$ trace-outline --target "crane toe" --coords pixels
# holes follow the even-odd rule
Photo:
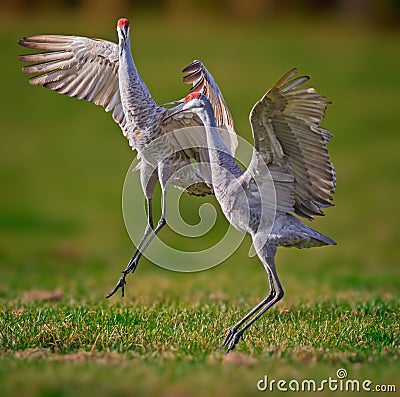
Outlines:
[[[221,347],[225,347],[228,346],[226,353],[228,353],[235,348],[236,345],[239,341],[243,333],[241,330],[237,331],[238,327],[234,326],[229,330],[228,334],[221,345]]]
[[[234,349],[236,345],[239,341],[243,333],[244,332],[238,331],[234,333],[230,339],[228,347],[226,353],[228,353]]]

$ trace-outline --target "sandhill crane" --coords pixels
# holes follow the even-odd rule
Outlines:
[[[163,121],[173,110],[158,105],[153,99],[149,91],[139,74],[134,63],[130,47],[129,22],[126,18],[120,18],[117,25],[119,44],[103,40],[76,36],[46,35],[26,37],[18,42],[22,46],[47,52],[23,55],[18,58],[24,62],[35,62],[35,64],[23,67],[23,71],[28,74],[38,74],[30,79],[31,85],[40,85],[68,96],[86,100],[102,106],[107,111],[113,111],[112,116],[119,125],[132,148],[137,150],[140,157],[148,143],[162,136],[169,137],[158,147],[155,160],[156,164],[148,162],[142,155],[140,166],[141,183],[147,201],[148,223],[143,237],[116,286],[106,297],[112,296],[120,287],[124,296],[125,275],[134,271],[145,248],[166,223],[166,193],[169,183],[183,189],[189,194],[201,196],[212,193],[212,187],[205,185],[201,172],[190,163],[190,157],[198,159],[201,154],[196,150],[180,150],[180,142],[173,142],[172,135],[167,133],[181,127],[202,125],[200,119],[192,114],[176,117]],[[191,91],[200,91],[207,95],[213,105],[218,124],[230,131],[223,138],[233,154],[237,145],[232,118],[221,93],[213,78],[201,62],[195,61],[183,70],[189,74],[184,77],[184,83],[192,83]],[[153,226],[152,207],[152,199],[155,186],[159,179],[162,191],[162,214],[155,230]]]
[[[245,173],[240,169],[219,135],[211,104],[205,96],[200,93],[188,94],[178,112],[195,112],[205,124],[214,193],[224,214],[231,224],[239,230],[251,235],[255,249],[268,274],[270,291],[268,295],[246,315],[230,329],[222,345],[227,347],[227,352],[233,349],[245,331],[269,309],[283,297],[284,292],[277,274],[274,258],[278,246],[293,246],[299,248],[336,244],[333,240],[310,228],[292,214],[294,212],[303,217],[312,219],[314,215],[322,215],[322,208],[330,206],[336,183],[335,171],[327,151],[327,145],[331,135],[319,125],[329,101],[313,89],[299,87],[310,78],[305,76],[290,80],[296,72],[295,68],[281,78],[255,105],[251,111],[250,118],[254,141],[254,149],[251,162]],[[268,191],[262,186],[266,181],[269,168],[272,185],[267,183],[267,190],[274,186],[276,194],[276,206],[273,219],[270,218],[272,212],[268,210]]]

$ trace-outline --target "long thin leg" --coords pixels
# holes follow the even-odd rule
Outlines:
[[[132,257],[128,264],[127,268],[125,269],[124,273],[134,272],[136,269],[136,265],[134,268],[133,264],[137,256],[139,255],[146,240],[151,233],[154,228],[153,222],[152,209],[152,198],[148,198],[147,201],[147,206],[148,222],[143,236]]]
[[[143,245],[148,237],[154,229],[153,219],[152,200],[155,187],[158,180],[158,175],[157,170],[150,164],[143,161],[140,168],[141,170],[140,176],[141,180],[142,188],[145,194],[147,203],[147,216],[148,222],[143,236],[133,256],[128,264],[127,268],[125,269],[124,273],[134,272],[136,270],[136,266],[134,266],[134,262],[137,256],[142,250]]]
[[[267,269],[270,288],[270,291],[266,298],[265,298],[250,311],[241,319],[233,326],[230,328],[228,334],[225,339],[221,346],[222,347],[226,346],[232,339],[239,327],[244,323],[256,313],[272,299],[275,295],[275,288],[271,271],[268,267]]]
[[[147,208],[148,222],[144,234],[133,255],[126,268],[122,271],[123,275],[121,276],[113,290],[106,295],[106,298],[109,298],[115,294],[121,287],[122,297],[124,297],[124,287],[126,283],[125,279],[128,273],[135,271],[137,266],[137,262],[135,262],[137,257],[141,251],[144,244],[146,240],[154,228],[153,224],[152,209],[152,197],[147,198]]]
[[[253,315],[255,316],[247,322],[239,331],[235,330],[232,334],[231,331],[224,342],[224,346],[228,345],[227,353],[232,350],[233,350],[236,345],[245,331],[268,310],[284,297],[284,292],[276,271],[273,255],[266,257],[266,251],[262,251],[260,258],[268,272],[271,277],[269,277],[270,287],[274,295],[270,294],[247,315],[243,319],[238,322],[239,326],[249,319]],[[276,291],[273,289],[274,281],[276,285]]]
[[[156,228],[153,233],[150,234],[148,240],[140,250],[137,255],[132,262],[132,266],[133,272],[135,270],[141,257],[162,228],[166,225],[166,196],[170,181],[170,178],[173,172],[173,170],[168,162],[165,161],[160,163],[158,167],[158,176],[160,183],[161,187],[162,203],[161,216],[159,220]]]
[[[140,259],[143,255],[145,251],[151,243],[162,228],[166,225],[166,221],[164,217],[161,217],[154,231],[150,234],[148,239],[135,258],[131,260],[131,269],[127,271],[129,272],[130,271],[134,272],[137,266]]]
[[[157,170],[150,164],[142,160],[140,164],[140,175],[141,185],[147,201],[147,216],[148,222],[143,236],[132,257],[113,290],[106,296],[108,298],[114,295],[119,288],[121,288],[122,298],[124,295],[124,287],[126,283],[125,278],[129,272],[133,272],[136,268],[135,261],[143,246],[151,232],[154,228],[153,223],[152,200],[154,190],[158,180],[158,175]]]
[[[141,250],[139,252],[133,262],[132,268],[133,267],[132,273],[136,268],[138,263],[145,251],[157,235],[162,228],[166,225],[166,196],[167,186],[162,187],[162,210],[161,217],[158,222],[157,226],[154,231],[154,232],[150,234],[148,239]]]
[[[149,218],[151,217],[151,221],[149,220],[148,226],[146,228],[145,234],[142,239],[132,258],[129,262],[126,268],[122,273],[123,273],[113,290],[105,297],[108,298],[115,294],[120,287],[122,296],[124,298],[124,289],[126,282],[126,276],[131,272],[133,273],[136,269],[140,259],[145,251],[154,239],[159,232],[166,224],[166,192],[167,186],[162,187],[162,212],[160,220],[158,222],[157,226],[153,232],[152,226],[153,222],[152,218],[151,201],[150,203],[148,213]]]

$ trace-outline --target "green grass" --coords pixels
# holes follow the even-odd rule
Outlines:
[[[150,361],[169,352],[180,360],[192,355],[192,361],[204,361],[211,352],[218,351],[217,347],[226,331],[234,321],[245,314],[244,308],[228,308],[226,303],[210,303],[205,300],[192,305],[160,302],[147,306],[128,306],[87,303],[78,305],[63,301],[55,305],[39,303],[4,306],[1,322],[3,347],[7,350],[43,349],[60,354],[67,354],[78,350],[102,352],[132,353]],[[267,357],[281,356],[290,361],[298,361],[297,351],[303,349],[322,361],[347,363],[362,362],[375,355],[377,361],[395,358],[398,339],[398,315],[395,301],[377,301],[350,304],[344,301],[325,301],[312,304],[304,303],[282,310],[274,310],[268,317],[268,321],[260,322],[254,326],[241,351],[251,354],[262,353]],[[342,344],[337,344],[339,338]]]
[[[73,17],[33,20],[20,24],[3,24],[0,39],[2,51],[1,141],[0,172],[2,191],[0,200],[0,394],[6,396],[161,395],[172,396],[205,395],[237,396],[258,394],[255,383],[266,374],[273,379],[324,379],[335,376],[338,368],[346,368],[350,379],[371,379],[376,384],[396,384],[399,391],[399,336],[400,234],[398,208],[400,164],[399,160],[398,105],[400,59],[398,31],[375,31],[331,21],[292,21],[250,25],[204,21],[199,35],[197,29],[182,29],[182,25],[157,16],[136,16],[133,39],[138,68],[158,103],[185,96],[187,88],[180,84],[180,69],[195,58],[201,59],[214,74],[230,106],[240,135],[252,142],[247,117],[251,106],[282,74],[294,66],[312,76],[312,85],[333,100],[324,124],[335,136],[329,147],[339,178],[334,208],[326,211],[327,216],[314,222],[312,226],[338,241],[338,246],[309,250],[281,249],[277,256],[278,271],[285,290],[285,298],[247,333],[233,354],[227,355],[218,347],[227,329],[267,294],[267,277],[257,258],[248,258],[249,238],[222,264],[205,272],[185,274],[166,271],[144,259],[134,275],[127,278],[126,297],[103,298],[111,290],[133,249],[122,222],[121,195],[124,178],[133,155],[109,114],[94,106],[28,85],[16,55],[24,51],[15,44],[21,36],[39,33],[77,34],[115,39],[113,15],[105,25],[89,25]],[[205,199],[182,199],[182,211],[189,221]],[[184,247],[192,242],[166,229],[161,238],[176,247]],[[213,232],[193,244],[211,243],[227,225],[221,215]],[[133,205],[143,206],[143,198],[139,188]]]
[[[195,385],[206,380],[214,391],[222,388],[223,395],[256,394],[255,382],[266,373],[272,378],[292,375],[296,380],[311,377],[316,380],[335,375],[337,369],[346,368],[351,379],[358,379],[376,368],[380,371],[390,364],[389,371],[372,373],[374,383],[396,384],[394,368],[398,368],[399,316],[397,302],[389,300],[349,303],[345,301],[321,301],[313,303],[303,303],[281,310],[273,310],[266,321],[257,323],[240,347],[241,353],[226,355],[217,347],[226,330],[237,318],[245,313],[243,308],[232,308],[227,303],[200,301],[195,304],[182,304],[178,302],[161,302],[150,305],[111,305],[94,303],[76,304],[67,301],[56,304],[30,303],[4,306],[1,324],[4,351],[0,363],[10,365],[18,371],[31,373],[46,367],[46,372],[33,382],[33,393],[55,392],[68,394],[84,393],[89,384],[92,391],[104,395],[107,389],[137,395],[156,386],[171,394],[176,389],[193,387],[191,395],[204,395]],[[2,368],[0,377],[10,388],[10,381],[6,379],[11,370]],[[48,378],[51,373],[58,382],[52,380],[45,386],[41,383]],[[64,384],[72,372],[83,371]],[[243,379],[239,382],[231,372],[242,374]],[[152,393],[160,394],[156,387]],[[129,375],[129,381],[122,379]],[[165,384],[159,382],[164,378]]]

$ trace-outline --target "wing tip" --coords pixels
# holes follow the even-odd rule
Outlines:
[[[190,73],[202,68],[203,66],[203,65],[199,60],[195,59],[193,62],[184,68],[182,69],[182,73]]]
[[[23,37],[23,38],[18,40],[17,43],[19,45],[23,47],[29,48],[28,42],[29,44],[29,38],[27,37]]]

